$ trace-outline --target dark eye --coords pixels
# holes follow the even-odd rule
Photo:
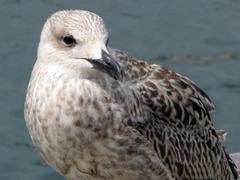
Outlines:
[[[65,45],[70,46],[74,45],[76,42],[76,41],[72,35],[67,35],[63,37],[63,41]]]

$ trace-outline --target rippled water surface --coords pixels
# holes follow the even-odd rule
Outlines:
[[[0,180],[59,180],[64,179],[43,163],[37,151],[32,147],[23,116],[23,107],[25,91],[32,67],[36,57],[37,46],[42,25],[48,16],[55,11],[63,9],[85,9],[95,12],[104,18],[111,35],[110,46],[124,50],[137,57],[161,64],[188,76],[199,84],[212,98],[216,106],[216,111],[213,115],[215,125],[228,131],[226,146],[229,152],[240,151],[240,56],[239,52],[240,46],[240,0],[187,0],[183,1],[175,0],[154,0],[150,1],[142,0],[115,1],[109,0],[70,0],[66,1],[56,0],[29,1],[25,0],[0,0],[0,6],[0,93],[0,111],[1,115],[0,138]]]

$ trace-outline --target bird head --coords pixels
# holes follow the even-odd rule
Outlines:
[[[83,70],[91,71],[90,69],[101,71],[107,74],[113,78],[117,80],[121,80],[122,74],[121,65],[114,59],[109,55],[108,51],[107,44],[109,37],[108,32],[105,26],[103,19],[97,15],[93,13],[87,11],[77,10],[66,10],[57,12],[48,18],[43,28],[38,49],[38,61],[45,64],[57,64],[63,66],[69,67],[79,72]]]

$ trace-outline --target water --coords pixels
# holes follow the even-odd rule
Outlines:
[[[51,169],[43,164],[39,155],[31,145],[30,139],[26,128],[23,116],[23,107],[25,91],[32,67],[36,57],[36,51],[40,33],[43,23],[50,14],[61,9],[84,9],[92,11],[102,16],[105,20],[111,35],[110,46],[124,50],[140,58],[164,65],[190,77],[200,85],[211,97],[215,103],[217,109],[213,116],[215,125],[228,131],[228,136],[226,144],[228,152],[240,151],[239,131],[240,127],[240,56],[239,52],[240,44],[240,0],[187,0],[183,1],[175,0],[152,0],[150,5],[146,0],[130,0],[126,1],[118,0],[83,0],[79,1],[71,0],[66,1],[54,0],[31,1],[25,0],[0,0],[0,20],[1,24],[0,37],[0,115],[0,144],[0,180],[59,180],[64,179]]]

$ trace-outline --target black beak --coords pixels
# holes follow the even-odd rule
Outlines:
[[[116,80],[122,80],[122,68],[120,64],[115,60],[106,52],[103,49],[102,52],[102,58],[100,59],[85,59],[87,60],[92,64],[94,68],[104,72]]]

